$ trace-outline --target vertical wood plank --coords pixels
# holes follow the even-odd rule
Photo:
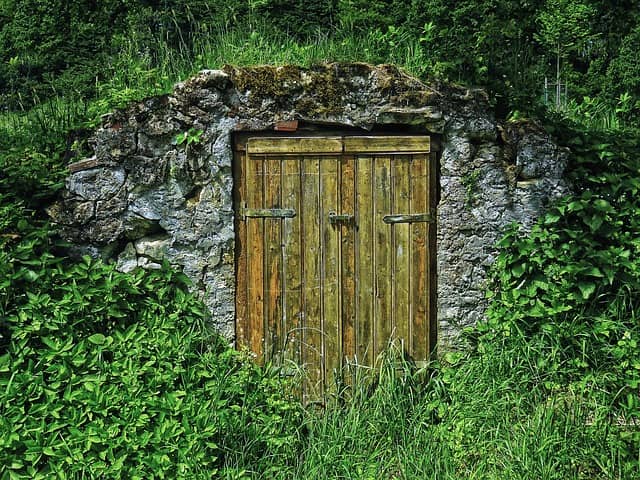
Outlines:
[[[344,223],[340,226],[341,232],[341,295],[342,303],[341,307],[342,323],[342,359],[351,362],[356,352],[355,344],[356,300],[355,280],[356,262],[355,243],[356,227],[354,222]],[[354,215],[356,206],[356,191],[355,187],[356,177],[356,165],[354,156],[344,156],[341,160],[341,170],[339,178],[340,184],[340,196],[341,204],[340,213]]]
[[[236,270],[236,292],[235,303],[236,325],[236,339],[237,345],[241,347],[250,348],[250,344],[247,334],[248,330],[247,307],[247,234],[246,222],[239,217],[246,201],[246,169],[245,165],[246,161],[246,155],[242,152],[237,152],[235,160],[233,164],[234,172],[235,192],[235,220],[236,242],[235,246]]]
[[[429,261],[427,248],[428,244],[428,223],[415,223],[411,225],[412,259],[412,277],[411,302],[413,315],[412,324],[412,356],[417,361],[426,360],[428,356],[429,334],[429,292],[428,265]],[[415,213],[427,213],[429,209],[429,200],[428,155],[424,154],[414,155],[411,168],[411,211]]]
[[[341,368],[341,328],[339,271],[340,273],[340,246],[339,241],[340,225],[329,223],[329,212],[337,213],[340,206],[338,192],[338,167],[339,157],[332,157],[324,156],[320,161],[321,222],[322,242],[322,286],[321,290],[322,304],[322,333],[323,373],[325,388],[332,388],[335,383],[334,372]]]
[[[410,253],[411,249],[410,238],[410,224],[400,223],[393,226],[393,237],[392,241],[393,251],[393,296],[394,336],[399,339],[405,350],[410,347],[409,337],[410,333],[410,298],[409,293],[411,286],[411,264]],[[400,213],[411,213],[410,196],[410,178],[411,156],[405,155],[393,156],[393,166],[392,170],[393,180],[393,212]]]
[[[392,232],[394,225],[385,224],[382,220],[383,216],[391,213],[391,198],[392,198],[390,169],[391,165],[391,160],[389,156],[379,156],[375,158],[374,219],[374,235],[375,262],[374,274],[375,296],[374,331],[374,347],[376,356],[382,352],[388,344],[392,334],[393,315],[392,310],[392,251],[391,244]]]
[[[264,245],[263,241],[264,235],[263,219],[257,218],[247,218],[246,223],[247,227],[247,294],[248,298],[247,307],[248,320],[247,325],[247,334],[251,350],[256,354],[256,360],[261,364],[264,360],[264,351],[263,347],[264,337]],[[248,156],[246,164],[247,168],[246,180],[247,186],[247,208],[263,208],[263,156]]]
[[[316,156],[306,156],[302,163],[302,190],[303,194],[302,213],[304,256],[303,279],[304,306],[303,347],[303,363],[306,374],[306,381],[304,385],[303,401],[307,402],[316,400],[323,397],[322,358],[321,307],[320,298],[321,282],[320,194],[319,187],[319,168],[320,158]]]
[[[357,362],[361,364],[372,365],[374,357],[372,342],[373,336],[373,320],[374,310],[373,306],[374,294],[373,276],[374,268],[373,229],[374,173],[372,157],[364,156],[356,156],[356,170],[358,174],[356,178],[356,216],[357,220],[356,243],[356,324],[355,329],[356,345],[355,354]]]
[[[285,361],[291,361],[298,365],[302,363],[301,350],[302,282],[302,254],[301,249],[302,245],[301,230],[301,182],[300,169],[301,157],[283,159],[282,203],[284,208],[292,208],[296,210],[296,217],[284,219],[283,230],[284,258],[283,257],[284,309],[283,321],[284,349]]]
[[[264,222],[264,253],[265,259],[264,286],[265,342],[265,359],[278,364],[281,362],[281,354],[284,344],[282,336],[282,303],[283,299],[282,278],[282,250],[281,225],[283,220],[279,218],[266,218]],[[264,208],[271,209],[281,208],[281,159],[277,156],[265,156],[264,161]]]
[[[437,343],[437,221],[427,224],[427,231],[428,241],[427,246],[428,268],[428,281],[427,318],[429,331],[428,335],[427,356],[431,355],[433,349]],[[439,181],[438,178],[437,155],[435,151],[425,156],[427,163],[428,187],[429,191],[427,208],[429,212],[435,215],[437,208],[438,186]]]

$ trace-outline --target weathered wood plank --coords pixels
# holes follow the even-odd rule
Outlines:
[[[428,268],[429,270],[427,274],[429,281],[428,287],[429,293],[427,301],[428,339],[428,355],[431,355],[433,349],[437,343],[437,222],[435,221],[427,225],[427,231],[428,241],[427,246]],[[437,159],[436,152],[431,152],[427,157],[428,166],[427,168],[429,197],[428,198],[428,209],[434,217],[436,216],[438,189],[438,181]]]
[[[380,354],[387,346],[392,334],[393,315],[392,300],[392,263],[393,259],[391,246],[392,230],[394,226],[387,225],[382,220],[384,215],[391,213],[391,177],[390,173],[391,159],[387,156],[376,156],[375,161],[374,214],[374,235],[375,263],[374,274],[375,296],[374,331],[374,343],[375,355]]]
[[[304,154],[306,153],[315,155],[326,154],[340,154],[343,148],[341,137],[257,137],[253,138],[249,138],[247,144],[247,150],[249,154]]]
[[[356,284],[356,347],[355,351],[356,361],[361,364],[371,365],[375,357],[372,344],[373,334],[373,318],[374,312],[373,305],[374,295],[373,274],[374,270],[373,243],[373,199],[374,181],[373,158],[359,155],[356,159],[356,192],[356,216],[357,220],[356,241],[356,273],[357,277]]]
[[[344,153],[351,153],[359,154],[368,153],[384,153],[419,152],[430,152],[430,138],[427,136],[353,136],[344,138]]]
[[[338,184],[338,167],[339,157],[323,157],[320,161],[321,223],[322,241],[322,286],[321,291],[322,303],[323,365],[325,384],[325,388],[329,389],[333,387],[335,380],[333,372],[340,369],[341,363],[341,329],[339,273],[340,269],[340,246],[339,242],[340,226],[329,222],[329,212],[336,212],[339,207]]]
[[[264,241],[265,269],[264,273],[265,297],[265,351],[266,359],[278,364],[282,361],[280,355],[284,345],[282,337],[282,268],[281,228],[282,218],[269,218],[264,220]],[[281,159],[276,157],[264,157],[264,208],[269,209],[281,209]]]
[[[247,334],[251,350],[256,354],[256,360],[260,363],[264,361],[264,353],[263,344],[265,336],[264,325],[264,219],[246,219],[247,239],[247,295],[248,299],[247,306],[248,321],[247,326]],[[247,208],[264,208],[263,193],[263,158],[259,156],[247,156],[246,172]]]
[[[429,313],[428,308],[429,290],[428,224],[426,223],[411,223],[412,261],[412,279],[411,292],[412,318],[412,347],[411,351],[413,358],[417,361],[427,360],[429,349]],[[429,211],[428,155],[414,155],[411,168],[411,211],[416,212],[425,212]]]
[[[355,222],[341,223],[341,296],[342,302],[341,306],[342,324],[342,359],[353,363],[356,352],[355,343],[356,311],[356,292],[355,288],[356,276],[356,262],[355,241],[356,231]],[[355,191],[356,174],[355,169],[356,165],[354,156],[345,156],[341,158],[340,188],[341,206],[340,210],[342,214],[354,214],[356,206]]]
[[[392,226],[392,235],[393,269],[392,278],[393,298],[394,336],[399,339],[405,349],[409,347],[409,335],[411,319],[410,310],[410,298],[409,294],[411,281],[411,267],[410,254],[411,248],[409,224],[401,223]],[[393,185],[393,204],[392,211],[400,213],[411,213],[410,194],[410,178],[411,156],[394,156],[392,173]]]
[[[248,348],[250,348],[250,344],[247,334],[248,330],[247,305],[247,235],[246,222],[240,218],[240,211],[244,209],[244,205],[246,201],[246,156],[242,153],[238,152],[234,163],[235,199],[234,197],[235,206],[236,250],[236,295],[235,299],[236,319],[236,337],[238,346]]]
[[[302,363],[301,350],[302,281],[302,257],[301,218],[299,214],[296,217],[284,220],[283,233],[284,255],[284,301],[283,330],[285,343],[284,350],[285,361],[291,361],[298,365]],[[282,195],[283,206],[300,211],[301,187],[300,166],[302,159],[298,157],[287,157],[283,162],[283,172]]]
[[[322,334],[320,293],[322,288],[321,277],[321,254],[319,168],[320,157],[314,156],[306,156],[301,164],[302,172],[302,199],[301,204],[304,253],[303,258],[304,325],[303,330],[303,364],[306,374],[306,381],[304,385],[303,402],[316,401],[324,395],[323,387],[324,383],[322,367]]]

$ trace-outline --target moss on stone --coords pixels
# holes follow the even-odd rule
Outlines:
[[[274,66],[259,66],[238,68],[226,65],[222,68],[229,76],[237,90],[241,92],[251,92],[250,100],[254,103],[259,103],[265,98],[272,98],[276,100],[293,95],[301,90],[301,68],[289,65],[276,67]]]

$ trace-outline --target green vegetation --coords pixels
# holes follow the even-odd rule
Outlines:
[[[626,122],[637,123],[640,89],[637,49],[640,33],[639,0],[626,0],[612,4],[603,0],[537,0],[523,3],[503,0],[467,0],[453,3],[441,0],[366,0],[309,1],[255,0],[247,2],[208,0],[175,1],[111,0],[103,2],[48,0],[1,0],[0,5],[0,109],[23,110],[48,98],[60,97],[116,101],[166,90],[172,83],[202,68],[215,68],[222,64],[295,63],[347,60],[396,63],[423,77],[434,77],[487,87],[500,112],[505,116],[514,109],[536,111],[543,103],[570,110],[579,107],[593,115],[590,101],[598,98],[598,106],[614,111],[621,98],[629,98],[626,111],[617,113]]]
[[[212,0],[95,2],[48,0],[0,0],[0,421],[0,478],[323,478],[632,479],[640,477],[640,141],[637,133],[640,89],[639,39],[638,2],[548,0],[522,3],[488,0],[455,2],[375,0],[217,2]],[[185,277],[168,269],[124,275],[98,260],[70,261],[41,209],[60,190],[69,159],[85,154],[87,134],[105,112],[147,95],[166,92],[173,83],[200,69],[232,64],[302,64],[339,60],[396,63],[422,78],[433,76],[488,87],[499,113],[514,118],[539,112],[545,106],[544,77],[563,87],[547,89],[546,104],[562,121],[546,118],[547,127],[571,150],[577,194],[556,204],[530,233],[506,232],[493,273],[488,320],[467,332],[468,351],[448,354],[422,371],[405,362],[391,348],[375,370],[340,392],[322,411],[303,408],[287,394],[289,386],[272,367],[258,368],[207,331],[204,307],[187,292]],[[200,131],[190,129],[174,140],[185,148],[199,141]],[[474,178],[467,183],[471,203]]]

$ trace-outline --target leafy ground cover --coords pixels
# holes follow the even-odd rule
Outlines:
[[[168,270],[125,275],[98,261],[69,262],[53,232],[41,221],[31,189],[37,186],[43,196],[52,195],[61,180],[53,174],[61,156],[42,154],[42,162],[16,162],[9,149],[0,181],[2,232],[0,239],[0,478],[333,478],[632,479],[640,476],[640,323],[638,319],[640,145],[633,135],[582,133],[565,125],[555,131],[573,149],[573,172],[579,192],[555,205],[528,234],[512,230],[502,240],[490,290],[493,299],[487,320],[467,333],[468,351],[448,354],[423,371],[401,361],[391,348],[376,370],[342,391],[321,411],[303,408],[287,392],[291,389],[272,368],[260,368],[216,340],[205,328],[206,315],[201,304],[186,292],[184,277]]]

